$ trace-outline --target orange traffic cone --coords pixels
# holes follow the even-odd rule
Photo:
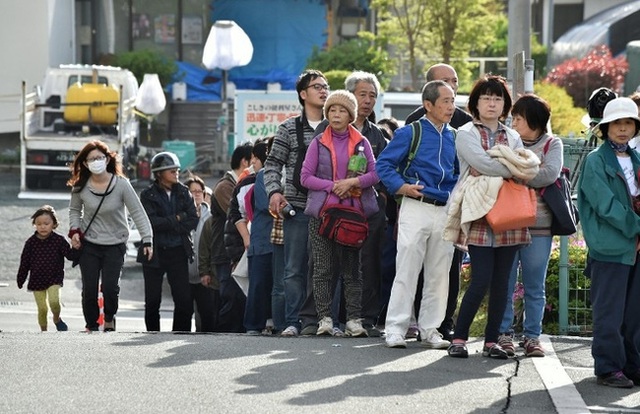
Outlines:
[[[98,296],[99,316],[99,317],[97,321],[100,330],[104,330],[104,300],[102,290],[102,286],[100,285],[99,293]]]

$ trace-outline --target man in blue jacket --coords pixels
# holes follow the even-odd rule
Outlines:
[[[424,267],[424,283],[418,321],[422,346],[434,349],[446,349],[449,344],[437,330],[445,315],[448,294],[449,270],[454,250],[452,243],[443,240],[442,235],[447,217],[446,204],[458,178],[458,171],[453,129],[449,125],[455,110],[455,93],[449,85],[442,81],[430,81],[423,87],[422,96],[426,114],[420,121],[420,134],[414,158],[410,160],[413,132],[413,127],[409,125],[397,130],[394,138],[382,152],[376,163],[376,171],[389,193],[402,197],[398,220],[398,232],[396,266],[396,276],[392,287],[386,319],[386,346],[394,348],[406,348],[405,335],[410,323],[411,314],[419,273]]]

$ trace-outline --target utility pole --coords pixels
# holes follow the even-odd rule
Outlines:
[[[524,81],[524,77],[518,76],[516,72],[520,71],[524,72],[524,62],[520,60],[522,67],[516,67],[516,57],[519,53],[524,52],[524,59],[530,59],[531,17],[531,7],[530,0],[509,0],[508,5],[508,18],[509,22],[508,37],[508,68],[507,79],[511,87],[511,91],[515,100],[517,97],[517,93],[523,93],[525,89]],[[518,84],[517,79],[522,79],[522,84]]]

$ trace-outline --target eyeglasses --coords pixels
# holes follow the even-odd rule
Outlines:
[[[92,158],[88,158],[86,159],[88,163],[91,163],[95,161],[101,161],[106,160],[106,156],[104,155],[100,155],[102,156],[97,156]]]
[[[493,96],[483,95],[479,97],[479,101],[486,102],[486,103],[491,102],[500,103],[504,102],[504,98],[500,96]]]
[[[325,90],[323,91],[328,91],[330,90],[330,86],[327,84],[321,84],[317,83],[319,84],[313,84],[306,87],[305,89],[312,88],[319,92],[320,91]]]

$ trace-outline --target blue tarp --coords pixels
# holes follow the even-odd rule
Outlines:
[[[178,69],[174,77],[174,81],[186,82],[187,86],[187,101],[217,101],[221,100],[221,82],[222,76],[220,70],[211,71],[194,65],[190,63],[177,61]],[[173,85],[169,85],[164,89],[171,95]]]
[[[228,74],[229,80],[233,82],[237,89],[266,90],[268,83],[280,83],[283,90],[293,90],[298,76],[304,69],[314,46],[321,48],[326,44],[327,33],[326,4],[324,0],[212,0],[211,4],[212,12],[211,23],[220,20],[234,20],[247,34],[252,42],[254,50],[251,62],[247,66],[231,69]],[[222,76],[220,70],[209,71],[201,67],[184,62],[177,62],[179,69],[174,80],[187,83],[187,101],[219,101]],[[171,93],[171,85],[166,90]]]
[[[279,82],[284,90],[295,89],[295,81],[304,68],[314,46],[322,48],[326,43],[327,35],[326,0],[212,0],[212,23],[218,20],[233,20],[245,31],[251,40],[254,48],[253,60],[246,66],[232,69],[228,76],[235,84],[237,89],[266,89],[268,82]]]

